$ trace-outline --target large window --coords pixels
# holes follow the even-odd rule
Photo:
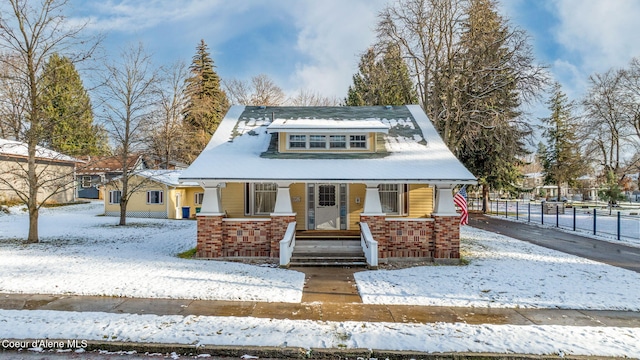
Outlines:
[[[322,149],[326,148],[326,136],[324,135],[310,135],[309,148],[314,149]]]
[[[147,191],[147,204],[163,204],[163,191],[153,190],[151,191]]]
[[[245,187],[245,215],[266,215],[271,213],[275,210],[275,206],[277,191],[277,184],[273,183],[257,183],[251,184],[247,183]]]
[[[406,184],[380,184],[378,188],[382,209],[383,212],[390,215],[406,215],[408,211],[408,203],[407,198],[408,190]]]
[[[121,200],[121,194],[122,194],[120,190],[111,190],[113,191],[109,191],[109,203],[112,204],[119,204]]]

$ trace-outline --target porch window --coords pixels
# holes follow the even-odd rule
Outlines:
[[[350,148],[353,148],[366,149],[367,147],[366,135],[350,135]]]
[[[152,191],[147,191],[147,204],[163,204],[163,191],[155,190],[150,190]]]
[[[319,185],[318,192],[318,206],[335,206],[336,202],[336,191],[334,185]]]
[[[82,176],[81,187],[84,188],[90,188],[91,186],[91,176]]]
[[[205,193],[195,193],[194,202],[197,205],[202,205],[204,194]]]
[[[275,208],[277,189],[277,184],[273,183],[246,183],[245,188],[245,215],[267,215],[273,212]]]
[[[383,212],[390,215],[406,215],[408,212],[408,203],[407,199],[408,189],[408,184],[380,184],[378,188],[382,209]]]
[[[296,149],[305,149],[306,147],[306,135],[289,135],[289,148]]]
[[[111,190],[113,191],[109,191],[109,203],[112,204],[119,204],[121,200],[121,191],[119,190]]]
[[[322,149],[326,148],[326,136],[324,135],[310,135],[310,139],[309,146],[311,149],[315,149],[322,148]]]

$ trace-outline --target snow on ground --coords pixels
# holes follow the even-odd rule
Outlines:
[[[297,302],[301,301],[304,273],[282,269],[218,261],[198,261],[177,258],[176,254],[195,247],[196,225],[195,221],[185,221],[129,218],[127,227],[116,226],[118,219],[113,217],[96,216],[104,212],[102,201],[88,204],[42,209],[39,228],[41,244],[21,245],[27,235],[28,221],[27,214],[14,206],[10,215],[0,215],[0,292],[93,295],[156,298],[176,298],[282,302]]]
[[[355,276],[360,294],[365,303],[380,304],[400,304],[446,306],[549,308],[627,310],[640,311],[640,274],[627,270],[548,249],[500,235],[466,226],[461,228],[462,255],[470,263],[466,266],[427,266],[396,270],[385,270],[358,272]]]
[[[464,323],[448,324],[441,323],[423,324],[372,323],[364,322],[327,322],[303,320],[284,320],[248,318],[202,316],[168,316],[94,313],[72,313],[52,311],[28,311],[0,310],[3,325],[0,329],[0,338],[27,339],[60,339],[162,343],[204,345],[299,347],[304,348],[350,348],[386,350],[409,350],[427,352],[483,352],[504,353],[615,356],[638,358],[640,354],[640,328],[627,328],[566,326],[469,325]]]

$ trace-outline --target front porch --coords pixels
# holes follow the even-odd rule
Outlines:
[[[198,235],[197,256],[203,258],[252,258],[256,257],[279,258],[281,266],[287,266],[305,258],[312,258],[314,251],[333,257],[332,263],[345,264],[341,260],[362,264],[363,255],[367,265],[374,268],[378,266],[378,262],[387,263],[390,259],[403,258],[449,263],[459,261],[459,217],[453,205],[452,184],[437,186],[433,212],[418,218],[406,216],[389,216],[382,211],[381,197],[378,184],[364,184],[362,194],[349,194],[344,190],[344,201],[338,201],[338,197],[325,197],[324,204],[333,205],[342,203],[344,207],[336,205],[335,226],[330,230],[308,229],[314,222],[308,201],[298,205],[297,209],[304,211],[302,215],[295,212],[293,204],[301,202],[302,196],[292,196],[289,183],[278,183],[273,209],[269,217],[230,217],[222,205],[221,190],[227,186],[206,187],[202,209],[198,216]],[[341,218],[354,218],[356,229],[339,230],[341,224],[352,227],[346,220],[341,222]],[[317,198],[310,198],[309,194],[319,195],[317,190],[303,195],[310,202],[318,202]],[[348,207],[347,203],[362,203],[355,209]],[[305,189],[313,188],[308,184],[304,184]],[[334,187],[348,189],[347,185]],[[403,194],[408,200],[411,194]],[[304,224],[298,223],[301,218]]]

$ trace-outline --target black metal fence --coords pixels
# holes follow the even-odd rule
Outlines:
[[[586,232],[596,235],[611,237],[622,241],[640,243],[640,209],[620,209],[597,206],[589,204],[570,204],[559,202],[547,202],[508,200],[490,200],[487,213],[526,222],[531,222],[576,231]],[[481,199],[469,199],[469,209],[478,211],[482,209]]]

